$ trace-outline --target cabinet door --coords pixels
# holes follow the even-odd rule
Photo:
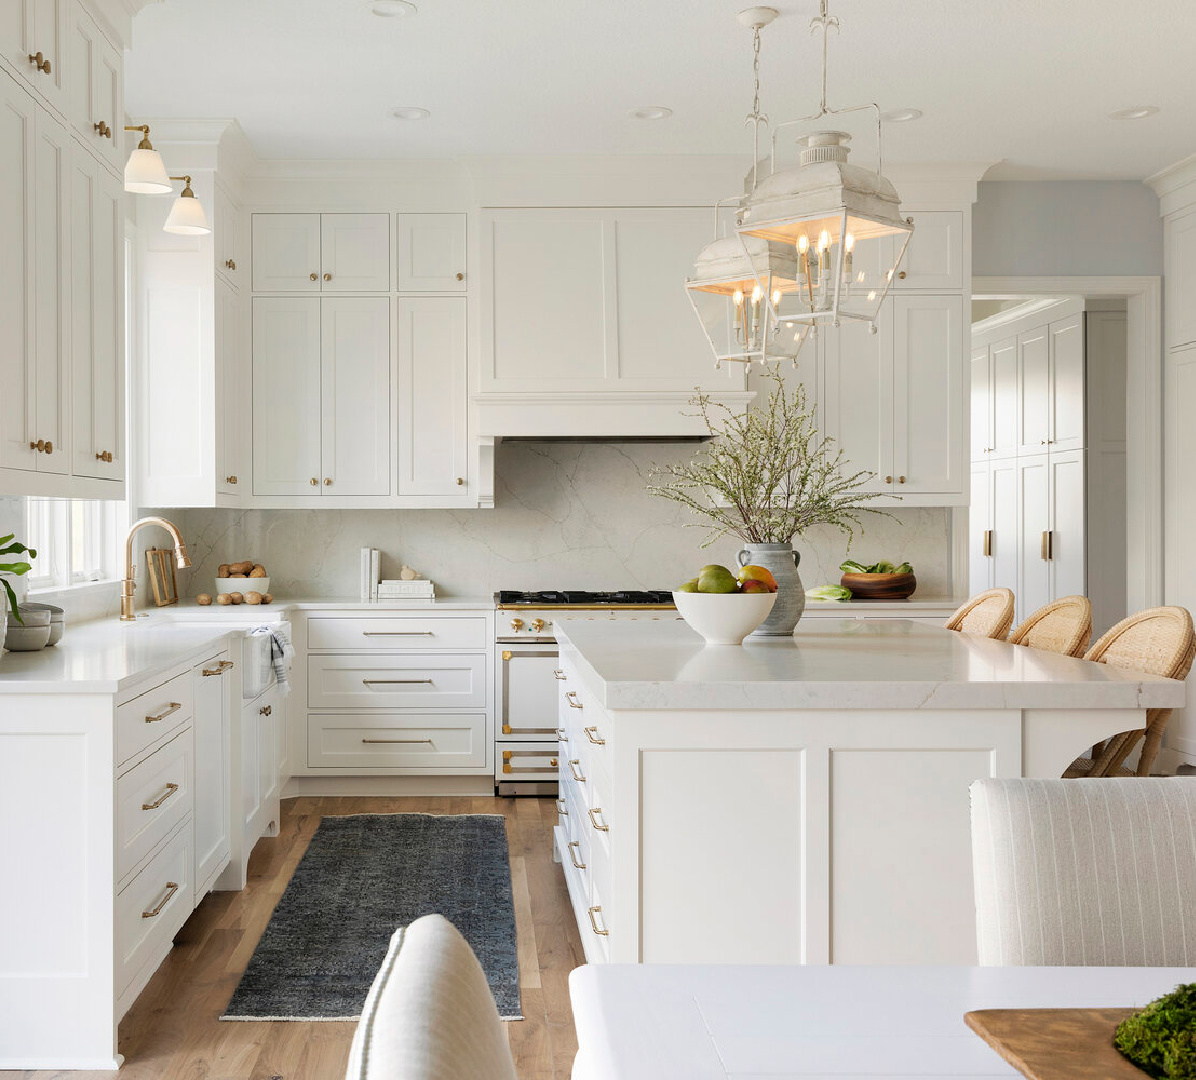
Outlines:
[[[256,495],[317,495],[319,488],[321,441],[321,361],[320,300],[313,298],[254,298],[252,316],[252,389],[253,490]]]
[[[254,214],[252,226],[253,258],[252,282],[254,291],[262,292],[320,292],[321,238],[320,214]]]
[[[245,419],[250,407],[250,381],[246,376],[248,365],[244,363],[242,300],[227,281],[217,277],[215,290],[216,394],[217,400],[216,423],[216,443],[219,459],[217,463],[216,486],[220,493],[237,495],[247,481],[244,470]]]
[[[398,301],[398,495],[454,496],[466,493],[467,455],[466,408],[466,300],[453,297],[403,298]]]
[[[259,699],[257,711],[259,721],[257,758],[258,764],[257,787],[260,803],[264,807],[278,795],[279,779],[277,759],[278,727],[283,723],[282,698],[275,686]],[[269,822],[263,820],[259,836]]]
[[[991,476],[990,463],[985,460],[973,463],[971,470],[968,553],[969,563],[968,593],[974,594],[992,587],[993,565],[993,536]]]
[[[993,403],[990,370],[989,348],[986,346],[972,350],[970,384],[971,418],[970,432],[971,460],[977,462],[984,461],[992,449],[991,436]]]
[[[875,475],[860,490],[889,492],[893,487],[893,414],[892,319],[890,311],[882,313],[876,334],[869,333],[866,324],[847,320],[838,331],[824,332],[819,339],[821,377],[818,381],[821,395],[819,413],[827,434],[833,438],[848,460],[844,470],[848,474],[863,469]]]
[[[1017,599],[1017,620],[1022,620],[1051,600],[1051,576],[1048,546],[1051,524],[1050,501],[1050,466],[1048,455],[1043,454],[1018,460],[1020,547],[1019,587],[1015,590]]]
[[[69,0],[5,0],[0,6],[0,34],[5,55],[15,69],[41,97],[63,115],[67,115],[69,103],[66,99],[66,78],[68,63],[64,63],[68,49],[68,14]],[[31,57],[41,52],[44,66],[40,69]]]
[[[1086,481],[1085,452],[1081,450],[1050,454],[1050,484],[1051,518],[1048,550],[1051,576],[1051,600],[1070,595],[1087,595],[1086,554]]]
[[[72,472],[76,475],[116,479],[123,478],[124,412],[123,313],[123,184],[78,146],[74,149],[71,184],[72,288],[71,367],[72,413]]]
[[[226,651],[193,668],[194,690],[195,786],[194,818],[196,899],[200,898],[228,862],[230,855],[230,807],[229,784],[230,754],[230,724],[227,673],[231,666]]]
[[[71,152],[72,142],[65,127],[53,119],[47,111],[38,110],[35,128],[35,331],[35,414],[36,438],[54,446],[37,456],[37,471],[61,474],[69,472],[67,397],[69,384],[70,272],[71,260],[70,211]]]
[[[1196,207],[1167,220],[1164,232],[1166,275],[1166,334],[1168,347],[1175,347],[1196,342]]]
[[[390,493],[390,300],[379,298],[326,298],[322,300],[322,479],[320,490],[327,496],[355,496],[386,495]]]
[[[1008,588],[1017,593],[1020,586],[1018,577],[1020,547],[1019,516],[1019,475],[1018,462],[1011,458],[991,461],[990,466],[990,486],[992,505],[992,587]]]
[[[322,247],[321,286],[323,292],[386,292],[390,290],[390,216],[386,214],[326,214],[321,217]]]
[[[1050,436],[1050,339],[1048,327],[1044,326],[1018,335],[1018,451],[1022,454],[1045,454]]]
[[[992,344],[989,348],[993,407],[991,453],[992,457],[1011,457],[1017,454],[1020,443],[1018,420],[1018,343],[1015,335]]]
[[[216,183],[214,199],[214,219],[213,223],[214,237],[213,247],[216,273],[224,278],[235,288],[239,287],[238,250],[239,209],[220,185]]]
[[[123,80],[123,61],[121,53],[102,32],[98,36],[93,68],[93,105],[95,115],[83,134],[97,135],[95,124],[103,122],[112,135],[103,135],[98,143],[101,155],[111,167],[122,173],[125,160],[123,133],[124,113]],[[72,81],[78,74],[71,72]]]
[[[241,778],[240,783],[241,801],[239,826],[244,837],[245,845],[251,850],[257,836],[253,835],[262,801],[262,790],[260,786],[259,753],[259,730],[267,718],[259,710],[265,707],[267,695],[263,694],[258,698],[243,704],[241,710],[239,750]]]
[[[1049,329],[1051,356],[1051,384],[1049,398],[1050,418],[1050,433],[1048,437],[1052,452],[1077,450],[1085,447],[1085,337],[1084,314],[1080,312],[1068,318],[1051,323]]]
[[[40,455],[28,445],[36,440],[36,377],[34,339],[34,157],[36,104],[11,78],[0,78],[0,252],[0,378],[0,467],[34,471]]]
[[[398,257],[398,292],[464,292],[466,288],[466,215],[462,213],[431,213],[397,214]]]
[[[99,157],[115,168],[122,169],[123,131],[123,105],[120,55],[86,13],[76,3],[71,26],[69,57],[71,66],[69,118],[80,139]]]
[[[911,236],[894,285],[898,291],[911,289],[948,290],[962,287],[963,275],[963,214],[958,211],[929,211],[908,214],[914,220],[914,231]]]
[[[930,493],[963,496],[966,483],[963,434],[964,337],[963,302],[961,296],[898,296],[894,298],[893,409],[895,493]]]

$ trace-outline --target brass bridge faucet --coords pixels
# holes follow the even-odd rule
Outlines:
[[[135,567],[133,555],[133,537],[142,528],[149,525],[159,525],[168,531],[174,542],[175,548],[174,552],[177,568],[188,568],[191,564],[185,544],[177,527],[165,518],[153,516],[140,519],[130,526],[126,537],[125,550],[126,573],[122,582],[121,611],[120,620],[125,621],[134,621],[136,617],[134,604],[135,584]]]

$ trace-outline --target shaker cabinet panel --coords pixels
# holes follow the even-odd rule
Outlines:
[[[262,292],[321,292],[321,227],[319,214],[254,214],[252,223],[253,245],[252,289]]]
[[[1165,312],[1167,345],[1172,348],[1196,342],[1196,207],[1168,219],[1164,234],[1166,275],[1165,279],[1166,295]]]
[[[971,400],[970,457],[973,462],[983,461],[992,449],[993,394],[989,346],[973,349],[971,359]]]
[[[321,218],[321,288],[323,292],[385,292],[390,290],[390,218],[388,214],[323,214]]]
[[[861,489],[867,491],[889,491],[892,485],[893,415],[892,320],[882,316],[877,334],[870,334],[866,324],[848,320],[837,330],[820,334],[822,376],[819,380],[821,399],[819,413],[827,435],[833,437],[848,459],[847,473],[865,470],[875,475]]]
[[[216,273],[225,279],[235,288],[239,288],[243,274],[243,259],[240,252],[240,209],[218,182],[215,186],[214,200],[213,241]]]
[[[246,469],[245,450],[247,422],[251,406],[249,367],[244,356],[244,327],[243,302],[231,285],[217,277],[215,291],[215,342],[217,351],[216,376],[216,442],[217,448],[216,491],[234,496],[250,483]]]
[[[1048,443],[1050,426],[1050,338],[1048,326],[1044,326],[1019,334],[1017,339],[1018,355],[1018,449],[1020,454],[1035,454],[1045,452]]]
[[[897,279],[893,284],[898,291],[910,289],[949,290],[961,288],[964,275],[963,214],[959,211],[910,212],[914,225],[904,257],[898,269]]]
[[[80,139],[98,157],[114,169],[122,170],[125,139],[121,55],[87,14],[76,4],[70,35],[70,120]]]
[[[972,464],[970,482],[970,503],[968,521],[968,554],[969,576],[968,593],[973,594],[993,587],[993,535],[992,474],[988,460],[980,460]]]
[[[994,343],[989,347],[992,403],[992,420],[991,455],[995,457],[1008,457],[1016,455],[1019,445],[1018,410],[1018,345],[1016,335]]]
[[[228,673],[232,666],[226,651],[191,669],[194,686],[194,780],[195,796],[194,823],[195,897],[196,903],[211,888],[216,877],[228,862],[231,850],[231,817],[230,794],[231,723],[229,698],[227,693]]]
[[[66,99],[69,44],[68,29],[69,0],[5,0],[0,6],[0,47],[11,66],[42,99],[65,116],[68,112],[69,103]]]
[[[1018,483],[1021,553],[1018,587],[1015,591],[1017,603],[1017,620],[1021,620],[1051,600],[1051,579],[1048,549],[1051,525],[1050,484],[1050,462],[1047,454],[1018,459]]]
[[[398,259],[398,292],[465,292],[467,287],[466,264],[466,215],[462,213],[399,213],[397,217]]]
[[[1086,445],[1085,429],[1085,317],[1082,312],[1050,324],[1051,372],[1049,432],[1048,438],[1052,451],[1067,451],[1081,449]]]

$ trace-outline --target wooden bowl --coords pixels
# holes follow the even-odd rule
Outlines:
[[[913,594],[917,587],[916,576],[912,573],[843,573],[840,584],[852,592],[853,598],[860,599],[905,599]]]

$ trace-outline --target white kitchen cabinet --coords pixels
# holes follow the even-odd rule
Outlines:
[[[1018,458],[1018,476],[1020,555],[1018,585],[1015,591],[1017,602],[1017,617],[1019,621],[1051,600],[1050,568],[1047,548],[1051,519],[1050,480],[1050,462],[1047,454]]]
[[[71,193],[72,243],[72,324],[70,337],[72,413],[71,468],[74,475],[121,481],[124,475],[124,359],[122,350],[124,305],[124,185],[91,155],[76,145],[72,153]]]
[[[218,275],[215,286],[216,400],[216,442],[217,448],[216,491],[235,496],[249,483],[245,449],[247,422],[251,405],[251,377],[244,346],[244,302],[227,280]]]
[[[463,213],[398,213],[397,218],[397,254],[398,292],[416,292],[461,293],[467,290],[466,261],[466,229],[467,215]]]
[[[5,0],[0,6],[0,48],[9,67],[21,78],[48,104],[65,117],[68,113],[67,91],[68,21],[70,0]]]
[[[861,490],[887,492],[892,488],[893,410],[892,321],[883,313],[876,334],[871,334],[865,324],[847,320],[839,330],[820,334],[818,341],[821,375],[818,381],[821,397],[818,412],[822,427],[849,459],[845,472],[864,471],[874,474]]]
[[[385,292],[390,290],[390,216],[385,214],[272,214],[253,214],[253,289],[259,292]]]
[[[1085,316],[1082,311],[1065,318],[1053,321],[1049,326],[1051,365],[1051,382],[1048,401],[1050,409],[1048,439],[1052,452],[1083,449],[1087,444],[1085,433]]]
[[[270,831],[271,825],[277,828],[278,802],[281,787],[277,751],[280,727],[285,727],[284,697],[275,685],[243,705],[240,728],[240,824],[242,840],[242,859],[247,862],[256,841]]]
[[[995,458],[1016,456],[1018,449],[1018,352],[1016,335],[991,343],[989,348],[990,360],[992,415],[992,434],[989,453]]]
[[[1029,455],[1044,453],[1048,444],[1050,420],[1050,338],[1048,325],[1044,324],[1018,334],[1017,338],[1018,358],[1018,454]]]
[[[1196,206],[1167,218],[1164,233],[1166,303],[1165,310],[1167,346],[1171,348],[1181,348],[1196,341],[1196,303],[1192,302],[1196,294]]]
[[[993,553],[994,527],[993,516],[992,475],[989,461],[981,460],[972,462],[970,481],[970,505],[968,519],[968,540],[969,592],[973,594],[993,587]]]
[[[217,179],[215,186],[214,211],[212,225],[216,274],[225,280],[234,289],[239,289],[245,269],[241,246],[241,210]]]
[[[466,333],[466,300],[454,297],[411,297],[398,300],[398,495],[455,497],[468,487],[467,442]]]
[[[992,549],[992,576],[989,588],[1008,588],[1016,593],[1019,586],[1018,580],[1021,546],[1019,531],[1019,472],[1017,458],[1004,458],[990,462],[989,490],[991,495]]]
[[[907,215],[913,220],[914,230],[892,286],[896,291],[925,290],[944,292],[962,288],[965,274],[963,262],[965,249],[963,240],[964,216],[961,211],[917,211]],[[891,243],[899,244],[903,238],[897,236]]]
[[[390,360],[389,301],[384,298],[257,298],[253,301],[253,490],[256,495],[362,496],[385,495],[389,493],[390,431]]]
[[[1022,620],[1041,606],[1067,595],[1084,595],[1086,591],[1086,515],[1084,454],[1082,450],[1037,455],[1018,459],[1018,484],[1021,545],[1017,597],[1017,618]]]
[[[230,724],[227,676],[233,665],[225,650],[194,666],[192,673],[194,684],[195,804],[194,816],[195,860],[194,877],[196,902],[209,890],[230,859]]]
[[[71,22],[70,73],[70,119],[80,141],[113,170],[123,170],[125,147],[123,89],[121,54],[90,17],[76,2]]]
[[[993,434],[993,397],[990,348],[986,346],[972,349],[970,369],[971,403],[970,426],[970,458],[972,462],[983,461],[990,451]]]

